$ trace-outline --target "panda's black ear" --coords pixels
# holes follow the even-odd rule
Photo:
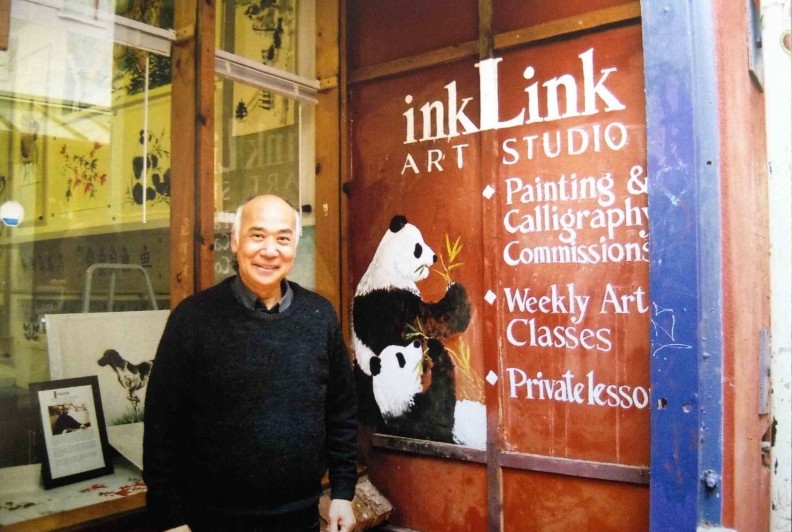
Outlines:
[[[407,223],[407,218],[402,215],[396,215],[391,220],[389,228],[391,232],[397,232],[404,227]]]
[[[381,361],[379,357],[374,356],[370,360],[370,371],[372,376],[378,375],[381,371]]]
[[[403,353],[397,351],[396,356],[400,369],[405,367],[406,363]]]

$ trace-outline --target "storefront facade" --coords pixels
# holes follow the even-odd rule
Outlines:
[[[769,236],[762,75],[756,50],[746,45],[754,4],[592,1],[563,3],[447,0],[409,5],[361,1],[341,2],[249,2],[246,6],[184,2],[134,14],[105,6],[103,32],[75,45],[76,29],[64,29],[70,51],[105,41],[104,68],[86,72],[106,83],[84,83],[79,106],[74,80],[56,95],[47,80],[21,82],[22,55],[7,55],[6,128],[5,198],[22,204],[26,221],[3,232],[4,334],[16,388],[51,377],[43,315],[68,312],[163,309],[233,273],[228,245],[229,216],[241,200],[258,191],[282,194],[302,211],[306,229],[295,280],[327,296],[339,311],[358,370],[361,418],[360,458],[374,484],[394,506],[391,524],[415,530],[691,530],[706,524],[741,530],[768,530],[770,515],[771,412],[769,390]],[[42,56],[31,9],[87,28],[92,9],[72,13],[31,0],[11,4],[8,54]],[[150,299],[132,276],[120,278],[115,299],[101,274],[95,298],[85,290],[86,269],[95,264],[140,265],[154,286]],[[67,79],[88,67],[79,65],[54,76],[63,59],[47,56],[50,77]]]

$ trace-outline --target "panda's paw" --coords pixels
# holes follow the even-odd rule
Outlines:
[[[467,329],[470,322],[471,309],[470,300],[467,292],[463,285],[457,283],[453,283],[449,286],[444,298],[447,304],[449,310],[448,323],[449,328],[454,332],[462,332]]]
[[[429,338],[427,341],[427,353],[432,362],[432,368],[436,370],[446,369],[453,367],[453,363],[443,344],[440,340],[433,338]]]

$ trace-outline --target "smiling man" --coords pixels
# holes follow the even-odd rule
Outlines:
[[[239,274],[184,300],[171,313],[160,343],[147,390],[144,447],[144,479],[148,487],[147,503],[155,525],[161,529],[298,531],[319,529],[318,503],[324,471],[329,468],[331,486],[330,531],[350,531],[356,522],[351,504],[356,485],[356,404],[351,365],[336,315],[328,300],[286,279],[294,264],[300,232],[299,214],[280,197],[264,195],[251,199],[238,209],[232,231],[232,249],[236,255]]]

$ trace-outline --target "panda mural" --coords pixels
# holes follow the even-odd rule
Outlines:
[[[362,421],[387,434],[451,443],[457,443],[483,448],[485,428],[484,405],[473,401],[458,401],[456,395],[455,366],[442,340],[466,330],[470,322],[471,308],[467,292],[461,284],[450,283],[443,298],[435,302],[424,302],[416,283],[426,278],[437,258],[417,227],[409,223],[403,215],[393,217],[366,271],[359,281],[353,300],[353,341]]]

